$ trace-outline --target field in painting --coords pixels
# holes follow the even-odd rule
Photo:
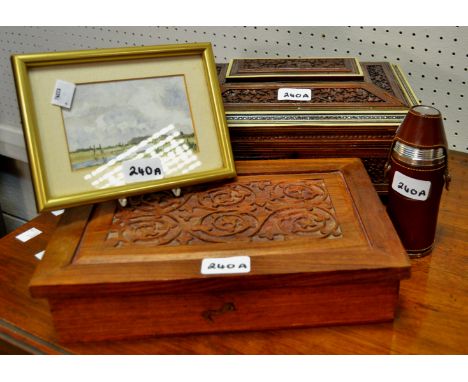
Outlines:
[[[73,170],[99,166],[105,164],[118,156],[126,152],[139,143],[137,140],[133,139],[131,142],[123,143],[112,146],[103,147],[100,145],[78,150],[70,153],[70,159]],[[176,138],[183,140],[183,144],[187,145],[191,151],[195,152],[198,151],[195,139],[194,134],[182,135]],[[144,145],[142,149],[133,153],[131,157],[126,158],[127,160],[145,150],[149,147]],[[157,144],[162,140],[167,138],[163,136],[157,140],[151,143],[155,145]],[[167,147],[167,145],[159,147],[161,148],[155,152],[157,153]]]

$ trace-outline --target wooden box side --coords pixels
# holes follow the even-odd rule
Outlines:
[[[230,135],[233,152],[237,160],[327,158],[360,158],[363,162],[366,169],[374,185],[378,192],[386,192],[388,184],[384,176],[384,166],[388,158],[388,153],[396,130],[398,125],[381,126],[372,124],[365,126],[343,126],[311,124],[307,125],[302,125],[291,123],[287,125],[283,124],[258,125],[254,126],[241,124],[230,126]]]
[[[72,342],[114,340],[160,335],[203,333],[226,331],[242,331],[305,327],[344,324],[351,324],[389,321],[394,318],[398,297],[399,282],[395,280],[384,280],[379,282],[298,287],[286,287],[275,289],[262,289],[213,293],[191,293],[171,295],[142,295],[75,298],[71,299],[51,298],[50,304],[57,333],[61,342]]]

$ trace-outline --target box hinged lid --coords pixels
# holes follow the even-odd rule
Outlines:
[[[240,125],[250,125],[305,124],[310,126],[319,125],[342,126],[357,125],[389,125],[398,126],[404,118],[410,107],[420,103],[399,66],[386,62],[360,62],[355,58],[289,58],[287,59],[234,59],[228,64],[218,64],[217,67],[228,124],[231,128]],[[304,98],[300,101],[293,97],[278,99],[279,90],[284,88],[293,89],[307,89],[310,93],[310,98]]]
[[[31,282],[31,292],[35,297],[74,296],[147,293],[171,294],[266,288],[380,281],[387,279],[398,280],[409,276],[408,258],[360,161],[356,159],[246,161],[236,163],[238,177],[234,180],[184,189],[181,197],[175,197],[169,192],[150,194],[132,199],[127,207],[121,208],[114,202],[75,208],[66,211],[46,250],[44,258],[38,266]],[[236,274],[206,275],[201,273],[202,260],[208,258],[224,258],[234,256],[248,256],[251,261],[250,273]]]

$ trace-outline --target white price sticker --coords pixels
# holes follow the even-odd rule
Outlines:
[[[235,256],[237,257],[217,258],[206,258],[202,260],[201,269],[201,273],[206,275],[213,274],[228,274],[245,273],[249,273],[251,268],[250,263],[250,256]]]
[[[21,234],[16,236],[17,239],[23,242],[26,242],[31,239],[37,236],[43,232],[38,229],[33,227],[33,228],[30,229],[26,231]]]
[[[45,250],[41,251],[34,255],[38,260],[42,260],[43,257],[45,253]]]
[[[160,157],[154,157],[152,158],[144,158],[133,160],[127,161],[122,164],[122,169],[125,179],[127,183],[139,182],[145,181],[162,179],[164,176],[164,171]]]
[[[278,91],[278,100],[304,101],[311,101],[312,95],[312,90],[310,89],[296,88],[279,88]]]
[[[51,102],[54,105],[60,106],[69,109],[71,108],[74,94],[75,92],[76,84],[61,80],[57,80],[55,86]]]
[[[405,175],[399,172],[400,171],[395,171],[394,177],[392,183],[392,189],[402,195],[411,199],[423,201],[427,200],[430,191],[431,183],[430,181],[419,180]]]
[[[54,216],[58,216],[64,213],[65,211],[66,210],[63,209],[59,210],[51,211],[51,212]]]

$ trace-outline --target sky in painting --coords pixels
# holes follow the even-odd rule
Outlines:
[[[62,109],[67,138],[70,152],[95,145],[105,147],[127,142],[136,137],[148,136],[173,123],[177,129],[185,134],[193,133],[193,128],[183,75],[166,77],[77,85],[71,110]]]

